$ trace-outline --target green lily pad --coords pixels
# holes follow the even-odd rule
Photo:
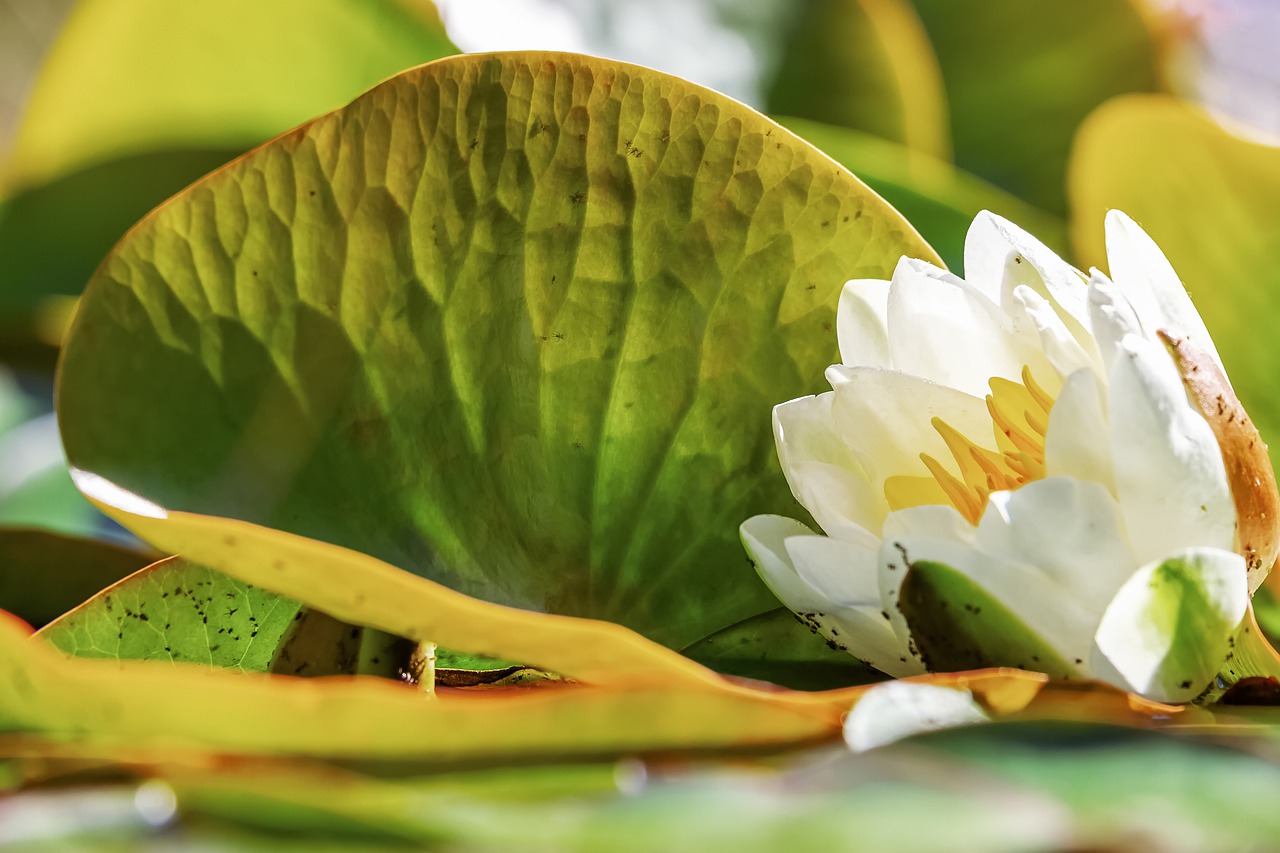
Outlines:
[[[175,4],[160,0],[82,0],[72,11],[48,55],[29,98],[5,171],[6,206],[0,207],[0,307],[27,310],[48,294],[78,294],[103,256],[131,224],[163,199],[237,154],[322,111],[336,107],[378,81],[406,67],[455,53],[429,0],[280,0],[267,4],[244,0]]]
[[[822,369],[836,358],[833,311],[846,278],[888,276],[900,256],[937,257],[897,213],[841,167],[778,125],[736,102],[670,76],[622,64],[562,54],[520,53],[450,58],[408,72],[216,172],[143,220],[106,260],[89,287],[63,353],[58,406],[69,462],[167,508],[240,518],[360,550],[478,597],[530,609],[611,619],[678,648],[777,605],[741,558],[735,530],[743,517],[792,509],[776,460],[768,412],[780,400],[820,390]]]
[[[1052,647],[995,597],[964,574],[942,563],[921,560],[912,563],[902,585],[899,606],[909,626],[912,639],[930,672],[960,671],[987,667],[1006,666],[1046,673],[1052,677],[1068,677],[1074,670]]]
[[[958,3],[953,0],[915,0],[915,7],[932,42],[946,88],[956,164],[1055,215],[1066,212],[1065,171],[1072,137],[1078,125],[1094,107],[1117,94],[1158,89],[1156,50],[1144,11],[1135,0],[1048,0],[1032,4],[1017,0],[987,0],[981,3]]]

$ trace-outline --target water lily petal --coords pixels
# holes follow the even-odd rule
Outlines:
[[[1011,311],[1013,292],[1020,286],[1026,286],[1053,303],[1064,323],[1082,344],[1088,341],[1087,289],[1082,275],[1036,238],[1002,217],[983,211],[976,216],[966,235],[964,259],[966,280],[980,287],[994,301]]]
[[[836,432],[832,411],[834,391],[819,395],[799,398],[776,406],[773,412],[773,422],[780,463],[794,496],[810,513],[828,535],[858,540],[868,535],[867,530],[878,530],[887,509],[881,490],[873,489],[861,463]]]
[[[922,563],[937,563],[948,567],[966,577],[988,597],[999,604],[1054,651],[1070,672],[1083,675],[1100,609],[1092,609],[1074,589],[1074,585],[1062,583],[1052,574],[1010,555],[998,556],[968,543],[929,538],[899,537],[885,543],[908,557],[912,566]],[[1043,662],[1021,659],[1017,650],[1009,649],[1007,657],[979,662],[974,665],[1002,665],[1035,668]],[[987,524],[1008,524],[1008,520],[1000,520],[999,509],[988,506],[987,512],[996,518]]]
[[[1195,698],[1217,674],[1229,653],[1231,640],[1247,609],[1248,593],[1243,557],[1231,552],[1217,549],[1191,549],[1144,566],[1121,588],[1105,611],[1097,633],[1094,653],[1119,674],[1130,689],[1156,701],[1185,702]]]
[[[1068,477],[1051,477],[1030,483],[1015,492],[993,493],[977,530],[976,545],[983,552],[1008,561],[1032,566],[1057,582],[1082,612],[1093,614],[1092,621],[1073,625],[1075,632],[1068,644],[1074,656],[1081,656],[1090,648],[1098,619],[1104,608],[1133,572],[1136,563],[1128,547],[1119,507],[1111,493],[1099,483]],[[1058,607],[1062,602],[1043,602],[1050,607]]]
[[[1092,271],[1089,289],[1089,310],[1095,342],[1101,356],[1104,369],[1109,371],[1115,359],[1121,342],[1129,336],[1143,337],[1142,327],[1133,308],[1111,281],[1096,269]]]
[[[1082,368],[1101,369],[1101,358],[1091,337],[1087,337],[1088,349],[1081,345],[1080,340],[1069,330],[1048,300],[1026,285],[1020,285],[1014,289],[1011,314],[1016,324],[1033,329],[1038,336],[1045,356],[1056,372],[1058,378],[1064,378]]]
[[[917,674],[923,670],[906,651],[906,643],[901,640],[883,616],[878,585],[878,561],[879,541],[863,547],[821,536],[797,536],[786,539],[785,546],[798,574],[826,599],[823,611],[807,615],[820,626],[819,630],[838,647],[856,656],[872,666],[895,677]]]
[[[850,366],[891,367],[887,327],[887,306],[890,282],[877,279],[858,279],[846,282],[839,300],[837,312],[837,335],[842,364]]]
[[[1143,565],[1184,548],[1209,547],[1231,551],[1235,536],[1235,509],[1219,447],[1208,422],[1190,405],[1175,367],[1161,344],[1131,336],[1122,341],[1110,370],[1108,400],[1110,442],[1115,474],[1115,488],[1137,565]]]
[[[919,264],[905,260],[896,267],[889,293],[887,311],[890,356],[895,369],[978,396],[986,396],[991,378],[997,376],[1017,381],[1024,365],[1044,362],[1038,341],[1033,334],[1017,335],[1011,318],[995,303],[963,282],[947,282],[922,272]]]
[[[1109,432],[1104,393],[1098,377],[1092,370],[1083,369],[1069,375],[1049,414],[1045,443],[1045,465],[1047,477],[1068,476],[1099,483],[1115,494],[1113,463],[1109,445]]]
[[[743,543],[759,575],[784,605],[813,630],[873,666],[895,676],[916,674],[921,671],[902,650],[899,640],[877,612],[869,615],[855,607],[840,606],[800,576],[791,555],[792,549],[803,557],[812,556],[804,543],[796,543],[797,538],[820,543],[833,541],[815,535],[802,523],[785,517],[762,515],[747,520],[739,527]],[[828,579],[833,573],[833,567],[815,565],[805,568],[812,576]],[[874,581],[874,570],[869,566],[868,576]],[[829,552],[820,557],[830,558]]]
[[[813,532],[804,524],[791,518],[774,515],[756,515],[744,522],[739,529],[743,544],[759,576],[785,606],[797,613],[824,609],[827,605],[825,600],[816,590],[798,575],[785,544],[786,539],[797,536],[814,536]]]
[[[961,726],[987,722],[992,719],[967,688],[896,681],[874,686],[859,700],[845,721],[843,730],[846,743],[855,752],[862,752],[919,734]]]
[[[833,411],[837,428],[844,441],[869,467],[873,488],[882,491],[885,478],[898,475],[930,476],[919,455],[925,452],[937,459],[950,459],[948,447],[932,424],[933,417],[940,418],[966,436],[978,442],[991,435],[991,419],[984,399],[918,377],[895,371],[833,365],[825,373],[835,392]]]
[[[868,608],[878,616],[880,607],[877,559],[880,541],[873,537],[865,543],[851,543],[822,536],[800,535],[784,539],[784,546],[799,576],[822,595],[825,600],[840,607]]]
[[[1189,340],[1198,348],[1207,351],[1221,368],[1222,362],[1205,325],[1180,279],[1159,247],[1133,219],[1118,210],[1110,210],[1105,219],[1106,245],[1111,278],[1132,305],[1148,336],[1162,330],[1169,332],[1172,336]]]

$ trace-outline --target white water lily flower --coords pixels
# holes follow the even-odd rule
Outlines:
[[[837,317],[841,363],[827,369],[833,391],[784,403],[773,410],[778,456],[792,491],[826,535],[783,516],[758,516],[741,525],[742,538],[761,576],[783,603],[833,643],[892,676],[1000,665],[1039,670],[1060,678],[1097,678],[1161,701],[1190,701],[1221,669],[1252,594],[1275,559],[1278,498],[1264,446],[1234,397],[1209,334],[1174,271],[1153,241],[1126,215],[1112,211],[1105,220],[1110,278],[1095,270],[1087,277],[1016,226],[987,212],[977,216],[965,239],[965,280],[921,261],[903,258],[890,281],[850,280],[842,293]]]

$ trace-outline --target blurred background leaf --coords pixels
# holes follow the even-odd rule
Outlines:
[[[216,3],[171,3],[164,0],[81,0],[72,10],[44,62],[25,109],[4,174],[7,198],[0,206],[0,311],[28,316],[47,295],[77,295],[102,256],[135,220],[174,192],[239,153],[300,122],[345,103],[366,88],[401,69],[457,52],[444,34],[429,0],[220,0]]]
[[[861,131],[940,159],[949,159],[951,147],[947,125],[947,107],[939,67],[928,37],[907,0],[800,0],[793,4],[789,29],[783,29],[778,64],[764,94],[764,108],[769,114],[794,116]]]
[[[1136,0],[1075,0],[1028,3],[1023,0],[987,0],[971,3],[948,0],[916,0],[914,4],[936,52],[946,92],[956,164],[1052,214],[1062,216],[1067,208],[1063,180],[1071,138],[1076,126],[1096,106],[1114,95],[1157,88],[1158,75],[1153,35]]]

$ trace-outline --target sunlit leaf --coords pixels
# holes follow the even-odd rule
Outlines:
[[[803,119],[779,118],[781,123],[850,169],[901,212],[941,256],[951,270],[962,273],[964,238],[977,213],[988,210],[1015,222],[1061,255],[1067,252],[1066,223],[983,180],[928,155],[867,134]]]
[[[1271,329],[1280,319],[1280,238],[1272,224],[1280,218],[1280,149],[1235,138],[1203,114],[1168,96],[1134,96],[1113,101],[1100,109],[1083,125],[1073,152],[1071,178],[1073,215],[1072,235],[1079,257],[1105,258],[1102,222],[1106,209],[1119,208],[1135,218],[1163,250],[1189,292],[1215,342],[1238,397],[1273,450],[1280,439],[1280,398],[1274,392],[1280,380],[1280,362]]]
[[[109,742],[142,743],[178,739],[222,750],[310,755],[453,759],[524,755],[564,755],[697,746],[742,747],[792,743],[832,737],[838,730],[839,712],[829,696],[829,706],[784,701],[765,691],[707,689],[678,685],[601,689],[570,686],[537,690],[510,689],[477,694],[440,690],[434,699],[409,686],[374,678],[302,679],[150,661],[115,662],[69,657],[39,641],[30,641],[22,624],[0,613],[0,729],[33,731]],[[846,708],[857,695],[846,691],[838,696]],[[447,731],[447,738],[413,735]]]
[[[937,59],[922,25],[907,0],[802,0],[790,3],[791,27],[781,39],[781,55],[764,104],[770,113],[796,116],[862,131],[946,160],[950,155],[945,96]]]
[[[1155,52],[1146,19],[1136,0],[1046,0],[1030,4],[1021,0],[986,0],[980,3],[959,3],[952,0],[916,0],[915,6],[936,51],[946,88],[956,164],[1045,210],[1060,215],[1066,211],[1064,176],[1073,131],[1092,109],[1110,97],[1127,92],[1152,90],[1158,85]]]
[[[5,178],[7,203],[0,207],[0,306],[30,311],[36,299],[52,293],[77,294],[103,256],[130,224],[163,199],[235,155],[309,117],[340,104],[400,69],[456,52],[443,33],[430,0],[279,0],[266,4],[243,0],[176,4],[161,0],[80,0],[51,49],[27,103]]]
[[[768,413],[774,403],[813,390],[835,355],[834,307],[848,277],[887,277],[900,255],[937,258],[905,221],[842,168],[773,122],[722,96],[656,72],[568,54],[499,54],[442,60],[392,79],[344,109],[297,129],[211,176],[141,222],[103,265],[85,296],[61,366],[59,414],[71,463],[169,508],[244,518],[364,551],[473,595],[519,607],[614,620],[678,648],[777,605],[740,554],[736,525],[754,512],[793,508],[776,463]]]

